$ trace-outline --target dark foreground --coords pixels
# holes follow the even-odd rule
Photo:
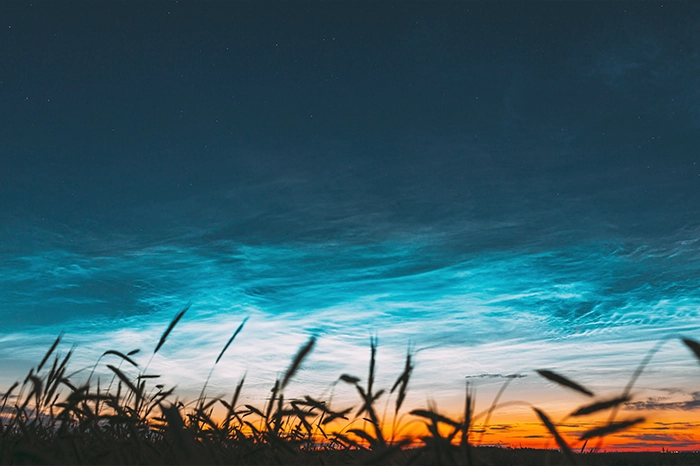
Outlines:
[[[148,373],[134,358],[140,350],[125,353],[111,349],[102,355],[86,379],[73,381],[67,369],[73,350],[61,356],[57,349],[61,340],[60,335],[41,361],[22,382],[18,381],[0,395],[0,465],[68,464],[95,465],[346,465],[350,464],[496,466],[521,465],[541,466],[567,464],[594,465],[700,465],[700,452],[575,453],[548,415],[536,407],[532,408],[558,446],[557,450],[518,449],[476,446],[473,442],[473,422],[498,408],[497,401],[484,413],[474,414],[474,391],[466,385],[464,412],[460,419],[454,419],[430,409],[414,409],[408,413],[424,422],[428,434],[416,439],[395,440],[393,434],[383,427],[374,405],[382,395],[394,397],[394,415],[401,412],[413,366],[411,353],[407,354],[405,367],[390,390],[374,387],[377,340],[371,339],[369,372],[366,385],[357,377],[343,373],[337,381],[353,386],[360,396],[360,405],[336,410],[329,402],[310,397],[290,398],[284,396],[285,388],[315,344],[314,338],[300,348],[283,377],[276,380],[264,405],[259,407],[238,403],[245,377],[241,379],[230,398],[208,397],[205,390],[209,379],[205,381],[199,398],[185,405],[175,397],[174,389],[155,383],[160,376]],[[615,420],[616,408],[631,400],[630,392],[636,378],[660,345],[656,344],[619,397],[599,400],[578,408],[571,416],[576,417],[613,411],[604,425],[583,432],[579,440],[599,438],[627,430],[643,422],[644,418]],[[589,390],[564,376],[547,370],[537,370],[539,375],[566,388],[594,396]],[[187,309],[186,307],[173,320],[162,336],[151,356],[156,354]],[[684,339],[686,345],[700,361],[700,342]],[[244,325],[244,320],[219,354],[214,367]],[[106,363],[107,376],[95,372],[104,357],[118,365]],[[216,406],[225,412],[222,421],[213,420]],[[354,420],[363,420],[363,429],[351,428]]]
[[[384,454],[367,450],[327,450],[307,452],[301,451],[283,451],[265,446],[242,451],[213,449],[207,449],[199,446],[170,443],[152,446],[149,451],[125,449],[108,452],[98,448],[93,450],[78,446],[79,441],[53,445],[51,449],[41,451],[19,442],[11,451],[5,450],[0,453],[2,464],[32,465],[39,464],[148,464],[167,465],[171,464],[192,465],[365,465],[373,464],[388,465],[451,465],[486,466],[527,466],[566,465],[572,463],[557,450],[484,447],[472,447],[468,458],[458,452],[453,456],[423,448],[388,451]],[[576,454],[572,464],[598,466],[643,466],[700,465],[700,452],[663,453],[659,452],[605,452],[597,453]]]

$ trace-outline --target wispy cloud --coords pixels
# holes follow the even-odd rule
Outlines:
[[[5,326],[0,337],[0,358],[13,359],[14,378],[21,376],[18,360],[33,365],[60,331],[66,330],[66,342],[76,343],[75,364],[88,368],[103,351],[141,349],[143,358],[149,355],[171,318],[190,300],[194,304],[155,358],[150,369],[163,373],[163,379],[189,391],[196,391],[227,339],[245,317],[251,318],[217,368],[210,388],[225,390],[247,372],[246,385],[261,397],[310,335],[318,336],[318,344],[295,381],[318,392],[348,388],[333,385],[342,372],[366,378],[369,336],[377,334],[380,340],[379,364],[381,381],[390,387],[401,370],[408,345],[416,349],[411,395],[419,402],[431,397],[459,402],[466,377],[471,377],[483,392],[495,391],[506,378],[515,377],[512,389],[529,393],[539,401],[545,382],[528,371],[547,368],[566,372],[583,384],[603,391],[620,389],[654,341],[668,334],[694,335],[700,327],[697,309],[700,299],[696,284],[688,278],[698,265],[698,243],[684,236],[654,242],[612,241],[580,243],[554,242],[545,247],[487,249],[481,253],[444,246],[445,236],[433,231],[413,236],[388,237],[376,242],[334,241],[308,243],[294,242],[257,244],[223,239],[201,242],[196,235],[156,245],[127,241],[106,250],[52,247],[42,251],[9,254],[0,266],[0,286]],[[668,386],[669,374],[682,361],[694,361],[685,347],[668,344],[641,379],[647,385]]]
[[[693,392],[691,395],[693,399],[682,401],[668,401],[668,398],[650,397],[643,401],[627,403],[624,405],[624,409],[629,410],[641,411],[644,410],[672,410],[691,411],[700,409],[700,392]]]
[[[465,378],[488,379],[511,379],[527,377],[527,375],[523,374],[510,374],[506,375],[500,374],[481,374],[477,375],[469,375]]]

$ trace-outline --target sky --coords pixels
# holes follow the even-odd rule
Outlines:
[[[665,341],[635,385],[634,399],[620,417],[648,416],[643,428],[610,440],[617,448],[697,447],[700,443],[700,366],[678,337],[700,339],[700,152],[700,7],[692,2],[186,2],[7,2],[0,8],[0,387],[24,376],[62,331],[64,353],[75,345],[74,367],[90,367],[104,351],[141,349],[144,364],[173,316],[191,302],[191,306],[150,365],[183,396],[197,394],[222,347],[245,317],[250,319],[216,368],[208,391],[228,394],[245,373],[244,399],[260,405],[299,347],[314,335],[318,342],[289,390],[358,404],[351,387],[333,384],[343,372],[366,379],[370,337],[378,337],[378,382],[388,389],[402,370],[408,350],[416,363],[406,403],[415,409],[433,403],[448,414],[462,411],[465,379],[476,387],[479,407],[487,407],[509,375],[516,375],[501,401],[525,400],[560,419],[587,400],[537,376],[535,369],[555,369],[604,397],[619,394],[649,349]],[[515,404],[496,411],[486,441],[540,446],[549,441],[530,405]]]

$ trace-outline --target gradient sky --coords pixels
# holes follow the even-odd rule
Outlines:
[[[700,340],[700,7],[693,2],[289,2],[0,2],[0,382],[4,387],[25,374],[62,330],[64,352],[76,344],[75,368],[87,367],[105,350],[142,350],[144,364],[171,318],[190,301],[192,306],[150,366],[185,395],[197,392],[226,340],[247,315],[251,318],[216,370],[209,390],[227,394],[247,370],[244,397],[258,405],[299,346],[314,334],[319,342],[290,389],[320,397],[342,372],[366,377],[370,335],[379,336],[379,381],[389,388],[401,370],[410,344],[417,364],[406,404],[422,408],[432,399],[443,412],[461,411],[465,376],[476,383],[479,406],[487,406],[507,374],[520,374],[502,400],[525,400],[561,417],[586,400],[538,378],[533,369],[549,368],[571,377],[605,397],[619,393],[642,358],[660,339],[681,335]],[[628,405],[622,417],[646,413],[649,426],[620,440],[618,444],[700,446],[700,366],[677,338],[668,341],[639,380],[634,405]],[[513,405],[495,414],[507,442],[525,444],[545,434],[531,408]],[[358,403],[350,387],[336,386],[335,399]]]

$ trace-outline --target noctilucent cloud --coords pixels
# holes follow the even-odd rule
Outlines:
[[[150,366],[185,395],[197,393],[225,342],[246,316],[249,320],[218,366],[208,390],[226,392],[247,372],[245,397],[262,401],[299,346],[315,335],[319,341],[290,388],[312,395],[356,396],[346,387],[331,387],[342,372],[366,377],[370,336],[379,338],[379,380],[389,388],[403,368],[406,351],[413,351],[416,365],[406,404],[416,408],[433,399],[444,411],[461,411],[465,378],[473,380],[486,407],[507,375],[520,374],[503,399],[524,399],[564,413],[581,400],[540,378],[532,370],[545,368],[560,371],[603,394],[621,390],[645,354],[660,340],[680,336],[700,338],[700,9],[692,2],[367,2],[269,3],[156,1],[152,2],[4,2],[0,6],[0,356],[3,387],[24,375],[63,330],[65,352],[75,343],[74,369],[91,366],[103,351],[141,349],[146,360],[173,316],[191,301],[192,305]],[[635,409],[696,420],[700,365],[676,337],[662,347],[639,380]],[[515,407],[512,419],[536,423],[531,410]],[[627,443],[645,446],[642,435]]]

